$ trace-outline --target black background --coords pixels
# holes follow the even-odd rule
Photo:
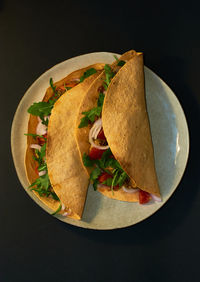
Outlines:
[[[199,76],[200,50],[200,22],[198,2],[168,1],[61,1],[0,1],[0,86],[1,108],[0,114],[1,128],[1,154],[0,225],[0,282],[15,281],[157,281],[199,281],[200,225],[199,161],[200,157],[199,148],[200,143],[198,134],[200,122],[199,108],[200,98]],[[46,213],[30,199],[22,187],[16,175],[12,159],[10,145],[10,133],[13,116],[19,102],[27,89],[44,71],[58,63],[74,56],[95,51],[107,51],[122,53],[132,48],[145,53],[145,64],[159,75],[175,92],[185,112],[190,132],[190,155],[186,171],[178,188],[169,201],[153,216],[134,226],[118,230],[108,231],[86,230],[61,223]]]

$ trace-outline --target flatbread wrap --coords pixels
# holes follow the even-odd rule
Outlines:
[[[145,98],[144,77],[143,54],[133,51],[129,51],[116,60],[111,66],[105,65],[104,70],[92,84],[85,95],[81,104],[77,118],[76,139],[82,161],[85,168],[89,175],[90,180],[93,185],[95,190],[97,190],[107,197],[123,201],[136,202],[143,204],[147,203],[152,199],[160,201],[161,197],[156,173],[153,146]]]
[[[86,174],[82,166],[80,166],[80,160],[78,152],[73,151],[73,155],[71,152],[73,145],[73,135],[75,124],[74,116],[76,116],[76,112],[79,108],[81,99],[90,85],[100,73],[102,71],[104,64],[99,63],[76,71],[70,74],[63,79],[55,83],[50,78],[50,87],[48,88],[42,101],[35,103],[29,107],[28,112],[30,116],[28,124],[27,137],[27,148],[25,158],[25,164],[27,177],[31,185],[29,187],[41,201],[51,209],[54,213],[58,213],[76,219],[80,219],[82,215],[87,191],[88,181]],[[63,112],[60,112],[60,108],[61,100],[63,103]],[[65,159],[66,165],[62,163],[64,154],[67,154]],[[64,141],[64,146],[60,145],[60,140]],[[63,117],[65,126],[63,128]],[[77,156],[79,160],[77,163]]]

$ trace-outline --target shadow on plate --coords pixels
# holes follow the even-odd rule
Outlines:
[[[101,231],[91,230],[79,228],[61,223],[64,229],[78,234],[81,236],[86,237],[93,241],[102,242],[106,244],[117,245],[121,244],[126,245],[146,245],[158,242],[159,241],[170,236],[183,224],[187,217],[189,217],[194,206],[199,188],[199,161],[200,157],[199,144],[199,139],[197,135],[197,128],[199,128],[200,120],[200,115],[199,106],[194,94],[185,82],[188,74],[186,72],[187,68],[182,61],[171,58],[171,63],[168,57],[165,63],[175,67],[171,69],[170,77],[176,77],[175,82],[173,79],[174,88],[179,99],[183,107],[187,120],[190,133],[190,153],[185,173],[180,183],[178,188],[173,195],[161,209],[152,216],[141,222],[133,226],[115,230]],[[178,61],[178,66],[175,65]]]

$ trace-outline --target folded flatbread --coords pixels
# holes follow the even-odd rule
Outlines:
[[[118,161],[122,168],[128,175],[130,179],[131,186],[155,195],[160,197],[160,192],[155,167],[154,154],[149,121],[148,116],[145,98],[144,79],[143,55],[134,51],[129,51],[118,59],[127,62],[119,69],[116,62],[111,66],[113,71],[118,73],[112,78],[105,95],[102,113],[102,125],[105,137],[114,157]],[[93,83],[84,97],[80,107],[77,121],[76,134],[76,138],[81,158],[82,159],[84,153],[88,154],[91,146],[89,142],[89,134],[91,127],[78,128],[83,114],[96,106],[99,94],[99,88],[106,77],[104,71]],[[134,193],[128,193],[122,189],[118,189],[117,191],[113,191],[104,185],[99,185],[97,190],[108,197],[124,201],[134,202],[139,200],[139,196],[138,192]],[[91,173],[90,168],[85,167],[89,174]]]
[[[102,71],[104,64],[99,63],[94,65],[75,71],[56,83],[54,83],[54,87],[59,87],[69,83],[74,80],[78,79],[89,69],[94,68],[97,72],[93,74],[63,94],[54,105],[49,121],[47,135],[46,159],[49,177],[52,188],[61,201],[56,200],[51,197],[41,196],[35,191],[33,191],[38,198],[53,211],[56,211],[59,207],[61,202],[65,212],[70,218],[80,219],[83,211],[87,189],[88,179],[84,170],[81,164],[79,155],[73,135],[77,113],[82,98],[90,85],[100,73]],[[25,164],[27,176],[30,183],[32,183],[38,178],[38,174],[36,170],[37,162],[33,159],[34,151],[29,145],[34,144],[38,142],[31,136],[27,136],[27,147],[25,159]],[[38,116],[30,115],[28,126],[28,134],[35,134],[38,123]],[[49,87],[46,92],[42,102],[48,102],[50,98],[54,95],[52,87]]]

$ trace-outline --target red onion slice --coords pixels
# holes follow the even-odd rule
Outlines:
[[[46,170],[42,171],[39,171],[38,175],[39,173],[39,176],[42,176],[46,174]]]
[[[39,122],[36,128],[36,134],[41,135],[45,135],[47,132],[47,126],[43,124],[41,123],[43,122]]]
[[[32,144],[31,143],[30,148],[39,150],[40,151],[41,150],[41,146],[37,144]]]
[[[67,216],[71,214],[71,209],[67,210],[69,211],[63,213],[62,216]]]
[[[90,130],[89,135],[89,141],[92,146],[93,147],[94,147],[100,150],[105,150],[109,148],[109,145],[104,146],[96,145],[94,141],[93,140],[93,139],[97,139],[97,137],[102,127],[102,122],[101,118],[96,121],[95,122]]]
[[[70,81],[79,82],[80,82],[80,79],[78,78],[74,78]]]
[[[159,197],[153,194],[150,194],[153,200],[158,202],[162,202],[162,199]]]
[[[136,192],[140,190],[137,188],[128,188],[124,186],[122,186],[123,191],[129,193],[136,193]]]
[[[48,118],[49,121],[50,115],[46,116],[44,116],[44,117],[45,122]],[[39,116],[37,116],[38,122],[42,122],[42,121]]]
[[[36,129],[36,134],[41,135],[45,135],[47,132],[47,126],[43,124],[41,119],[39,118],[41,117],[38,117],[38,121],[39,121],[37,126]],[[46,116],[44,117],[45,121],[50,118],[50,116]]]

